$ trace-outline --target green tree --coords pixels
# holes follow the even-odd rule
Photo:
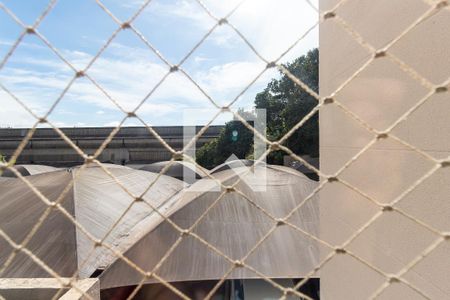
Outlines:
[[[210,169],[214,168],[216,166],[217,148],[218,139],[217,138],[213,140],[206,143],[196,151],[196,162],[205,168]]]
[[[257,94],[255,98],[255,107],[266,110],[267,139],[274,141],[282,137],[311,111],[317,104],[317,100],[281,72],[280,78],[272,80],[263,91]],[[224,162],[231,154],[235,154],[238,158],[252,158],[253,148],[253,133],[246,128],[239,120],[228,122],[218,138],[202,146],[196,153],[198,163],[206,168],[211,168]],[[291,135],[284,144],[295,153],[301,155],[309,155],[317,158],[319,150],[319,138],[318,115],[317,113]],[[318,92],[319,58],[319,49],[313,49],[306,54],[285,65],[289,71],[316,92]],[[285,153],[281,151],[270,152],[267,158],[269,163],[282,164]],[[251,114],[240,109],[238,112],[245,120],[252,119]]]
[[[255,100],[256,108],[261,108],[266,109],[267,119],[267,135],[270,140],[278,140],[307,115],[317,104],[316,99],[309,94],[285,75],[281,74],[281,79],[273,79],[262,92],[257,94]],[[307,154],[313,157],[317,157],[319,150],[319,138],[318,115],[317,113],[298,129],[284,144],[295,153],[301,155]],[[292,74],[301,80],[316,92],[318,92],[319,70],[319,52],[317,48],[285,65],[285,66]],[[284,153],[281,150],[270,154],[268,158],[269,163],[282,163]]]
[[[218,138],[205,144],[199,148],[196,154],[196,161],[203,167],[210,169],[224,162],[233,154],[239,158],[244,159],[252,152],[253,146],[253,134],[240,120],[233,120],[226,123]],[[241,109],[237,112],[245,119],[247,120],[252,118],[251,113],[245,112]],[[253,121],[246,121],[251,125],[253,126]]]

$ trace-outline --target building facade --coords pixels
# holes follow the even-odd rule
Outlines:
[[[117,133],[98,158],[102,162],[107,162],[124,165],[133,164],[145,164],[159,161],[170,160],[171,154],[161,142],[145,127],[123,127]],[[36,130],[32,137],[27,143],[16,164],[39,164],[64,167],[77,165],[83,163],[83,158],[54,130],[50,128],[41,128]],[[90,128],[60,128],[72,141],[76,145],[88,155],[93,155],[111,133],[114,128],[102,127]],[[29,129],[17,129],[0,129],[0,153],[8,158],[13,154],[27,134]],[[171,147],[176,150],[182,149],[184,141],[183,126],[152,127],[157,133]],[[200,147],[205,143],[219,136],[222,126],[210,126],[197,141],[196,147]],[[196,126],[197,133],[202,126]]]

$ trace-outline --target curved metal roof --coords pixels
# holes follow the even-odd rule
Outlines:
[[[59,169],[54,167],[43,165],[39,165],[26,164],[22,165],[14,165],[13,167],[23,176],[35,175],[43,173],[50,172],[58,170]],[[2,177],[16,177],[15,173],[8,169],[6,170],[5,170],[1,176]]]
[[[86,229],[96,238],[100,239],[110,232],[105,241],[144,270],[151,271],[181,234],[143,201],[135,202],[128,211],[127,206],[134,201],[113,179],[100,168],[92,166],[85,169],[62,170],[26,177],[29,181],[51,201],[56,201],[68,184],[76,177],[75,183],[63,199],[62,206]],[[265,171],[265,176],[248,174],[249,168],[245,167],[218,172],[213,176],[225,185],[230,185],[240,179],[237,186],[254,204],[234,192],[226,194],[197,226],[193,231],[235,261],[242,258],[266,233],[275,222],[255,206],[255,204],[277,218],[283,217],[313,191],[317,184],[294,170],[278,166],[256,166],[256,170]],[[31,240],[27,247],[61,276],[72,276],[78,270],[82,279],[90,276],[98,269],[105,269],[100,276],[101,289],[138,284],[143,276],[103,247],[94,248],[94,243],[61,213],[57,210],[53,210]],[[302,277],[318,263],[318,245],[312,240],[287,226],[281,226],[245,261],[266,276],[273,278],[290,276]],[[204,177],[183,191],[183,182],[163,174],[145,195],[144,199],[182,228],[189,228],[222,193],[215,182]],[[156,273],[169,281],[220,279],[232,264],[191,236],[186,236]],[[47,207],[19,178],[3,178],[0,183],[0,227],[18,243],[22,242],[26,235],[38,221]],[[129,191],[136,195],[142,194],[156,178],[158,174],[120,167],[107,168]],[[51,277],[46,272],[23,253],[19,253],[2,275],[4,277]],[[318,234],[319,215],[317,201],[313,197],[288,220],[311,234]],[[245,268],[240,268],[230,273],[229,278],[258,278],[257,274]],[[6,261],[13,249],[4,240],[0,238],[0,266]],[[123,215],[121,221],[116,221]]]
[[[276,223],[239,194],[233,192],[225,195],[196,227],[193,231],[235,261],[241,259],[267,232]],[[248,258],[247,263],[270,278],[285,277],[302,277],[318,263],[319,248],[316,242],[287,226],[281,226]],[[276,218],[284,217],[306,197],[313,191],[317,184],[302,174],[286,167],[256,167],[267,172],[265,176],[244,175],[237,188],[255,203]],[[231,266],[228,261],[191,236],[186,236],[156,273],[168,281],[205,280],[221,278]],[[140,222],[129,234],[136,237],[137,242],[125,251],[125,255],[144,270],[151,271],[181,234],[159,215],[155,214]],[[205,178],[198,181],[189,188],[181,192],[163,206],[159,210],[182,228],[189,228],[219,196],[221,192],[214,189],[218,186]],[[143,276],[119,259],[109,266],[100,276],[102,288],[139,284]],[[288,220],[311,234],[318,235],[319,215],[317,199],[312,198]],[[241,178],[243,172],[247,172],[250,168],[245,167],[216,173],[215,177],[226,185],[230,185]],[[257,274],[245,268],[239,268],[231,273],[227,278],[259,278]],[[257,188],[266,184],[266,191]],[[154,282],[151,278],[147,283]]]
[[[76,175],[80,175],[62,201],[62,206],[89,232],[97,239],[103,238],[113,225],[115,226],[106,239],[106,243],[128,248],[135,242],[128,234],[134,226],[154,213],[148,205],[141,201],[134,203],[121,220],[116,222],[134,200],[107,174],[100,167],[89,167],[82,170],[78,168],[52,172],[26,177],[30,182],[51,201],[56,201],[63,191],[71,182]],[[115,259],[106,248],[94,248],[94,243],[84,234],[65,216],[57,210],[53,210],[31,240],[27,247],[61,276],[71,276],[79,269],[81,277],[88,277],[97,269],[108,265]],[[6,178],[0,181],[0,227],[19,244],[37,222],[47,207],[27,186],[20,178]],[[156,178],[156,174],[131,169],[124,167],[107,168],[129,191],[136,195],[142,194]],[[155,206],[159,206],[183,188],[182,181],[166,176],[161,176],[142,198]],[[2,275],[4,277],[50,277],[47,273],[24,254],[19,253]],[[4,239],[0,239],[0,266],[4,263],[13,250]]]
[[[163,162],[158,162],[146,165],[139,168],[141,170],[147,171],[155,173],[160,173],[163,169],[165,167],[169,164],[172,164],[168,168],[164,174],[184,181],[191,184],[200,179],[206,174],[207,170],[202,171],[197,168],[194,164],[188,162],[180,161],[161,161]]]
[[[255,163],[254,162],[253,160],[240,159],[236,159],[236,160],[227,161],[217,166],[210,170],[210,174],[214,174],[218,172],[225,171],[225,170],[237,168],[245,166],[251,166]]]

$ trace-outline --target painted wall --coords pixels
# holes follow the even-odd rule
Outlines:
[[[409,76],[387,57],[377,59],[336,95],[337,99],[377,130],[385,130],[429,91]],[[433,167],[434,163],[390,138],[379,141],[339,176],[381,203],[389,203]],[[394,211],[386,212],[348,247],[353,252],[386,273],[397,273],[438,237],[433,233]],[[335,11],[359,33],[366,42],[379,50],[402,32],[430,7],[424,0],[361,0],[348,2]],[[439,84],[450,78],[450,10],[437,13],[420,24],[400,40],[389,50],[433,84]],[[381,209],[363,197],[339,183],[333,182],[326,185],[320,195],[321,217],[321,238],[334,245],[339,246]],[[450,92],[433,96],[395,129],[393,134],[439,160],[450,156]],[[320,91],[322,96],[328,96],[372,56],[333,20],[329,19],[320,26]],[[333,174],[368,143],[375,136],[333,104],[328,104],[320,112],[320,167],[325,174]],[[366,299],[385,282],[386,278],[348,255],[337,255],[321,271],[321,287],[322,299]],[[450,231],[450,167],[439,170],[396,205],[409,214],[441,231]],[[450,242],[445,242],[402,277],[433,299],[450,299]],[[394,283],[381,294],[379,299],[424,299],[418,293],[401,283]],[[335,0],[320,0],[321,10],[330,9],[339,1]],[[322,257],[328,255],[331,250],[322,251]]]

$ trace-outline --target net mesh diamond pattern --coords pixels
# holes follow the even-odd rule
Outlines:
[[[98,247],[103,247],[142,275],[142,281],[134,290],[129,299],[138,293],[145,281],[151,278],[165,286],[183,299],[190,299],[182,291],[159,275],[158,271],[182,241],[189,236],[206,246],[211,251],[227,260],[231,266],[205,298],[210,299],[235,268],[246,268],[281,292],[281,299],[294,296],[304,299],[312,298],[302,293],[298,289],[328,264],[334,256],[343,255],[351,257],[385,278],[384,282],[369,298],[375,299],[394,282],[400,283],[427,299],[431,298],[425,292],[410,282],[403,276],[442,244],[450,240],[450,234],[437,229],[400,208],[397,204],[439,170],[450,166],[450,158],[438,159],[394,134],[393,130],[428,101],[435,94],[448,93],[449,78],[437,86],[392,52],[391,48],[421,23],[441,11],[449,9],[449,1],[422,0],[429,8],[380,50],[363,38],[338,11],[348,0],[339,1],[334,7],[326,11],[320,11],[310,0],[305,0],[320,17],[318,22],[311,28],[306,28],[296,41],[274,61],[267,60],[231,20],[231,16],[241,8],[243,0],[227,14],[222,16],[215,16],[201,0],[195,0],[215,23],[211,28],[179,62],[172,62],[162,55],[134,25],[136,19],[152,1],[147,0],[128,20],[121,20],[100,0],[94,2],[115,22],[116,28],[84,69],[78,69],[40,32],[39,27],[58,2],[52,0],[32,24],[26,24],[10,9],[0,2],[0,9],[22,28],[21,33],[0,62],[1,70],[27,35],[33,35],[43,42],[60,60],[72,70],[72,77],[45,114],[38,115],[0,81],[0,88],[10,96],[34,118],[34,123],[10,159],[5,163],[1,163],[1,168],[10,170],[34,192],[47,207],[43,214],[21,242],[17,243],[0,227],[0,236],[8,242],[14,250],[0,269],[0,274],[11,264],[18,253],[23,253],[60,282],[62,286],[77,289],[88,299],[93,299],[77,286],[77,273],[69,280],[59,275],[34,253],[26,247],[52,210],[58,210],[96,245],[90,254]],[[260,139],[267,143],[267,151],[260,157],[254,159],[261,161],[272,151],[280,149],[305,165],[322,179],[316,189],[283,218],[277,218],[256,203],[242,191],[237,188],[239,181],[230,186],[225,186],[210,174],[205,174],[222,186],[223,191],[190,228],[184,228],[173,221],[148,202],[143,201],[179,233],[179,237],[152,270],[145,270],[104,241],[136,202],[141,201],[143,196],[168,169],[169,163],[141,195],[134,194],[97,159],[128,119],[134,119],[141,123],[172,155],[171,163],[181,157],[195,164],[195,159],[184,153],[208,128],[214,119],[207,123],[181,151],[175,150],[150,126],[141,118],[137,112],[142,105],[151,100],[153,94],[174,71],[180,73],[196,87],[217,110],[216,119],[221,113],[230,112]],[[337,25],[370,54],[369,58],[330,94],[320,95],[290,72],[280,61],[283,57],[317,27],[330,21]],[[267,67],[245,86],[227,106],[221,106],[182,66],[214,31],[221,26],[229,26]],[[423,86],[428,92],[382,132],[378,130],[335,97],[374,62],[381,58],[388,59],[419,85]],[[267,69],[276,68],[318,101],[316,107],[278,141],[270,141],[256,130],[232,108],[242,94],[248,90]],[[149,51],[156,55],[166,67],[166,73],[133,110],[127,112],[90,72],[90,68],[114,40],[121,31],[128,31],[135,35]],[[372,136],[371,140],[333,174],[327,174],[316,168],[285,146],[284,142],[325,106],[334,106],[363,127]],[[434,164],[432,168],[415,181],[387,204],[379,201],[343,178],[342,173],[361,158],[377,141],[390,138]],[[59,128],[50,121],[49,117],[75,82],[81,78],[87,79],[109,100],[111,105],[123,112],[125,116],[112,131],[93,155],[88,155]],[[339,184],[355,192],[378,207],[378,212],[369,219],[342,244],[335,246],[288,221],[290,217],[330,183]],[[347,247],[384,214],[389,214],[394,211],[435,235],[435,240],[397,273],[389,274],[351,250]],[[13,167],[16,161],[40,124],[48,125],[72,148],[86,161],[56,201],[51,201]],[[274,221],[273,225],[253,247],[248,253],[238,260],[234,260],[194,231],[197,225],[227,193],[236,193]],[[130,196],[135,199],[103,237],[98,239],[85,228],[62,206],[61,202],[89,162],[96,164]],[[247,264],[247,259],[281,225],[286,226],[330,249],[330,254],[325,257],[294,287],[285,287]],[[55,297],[61,295],[62,290]]]

